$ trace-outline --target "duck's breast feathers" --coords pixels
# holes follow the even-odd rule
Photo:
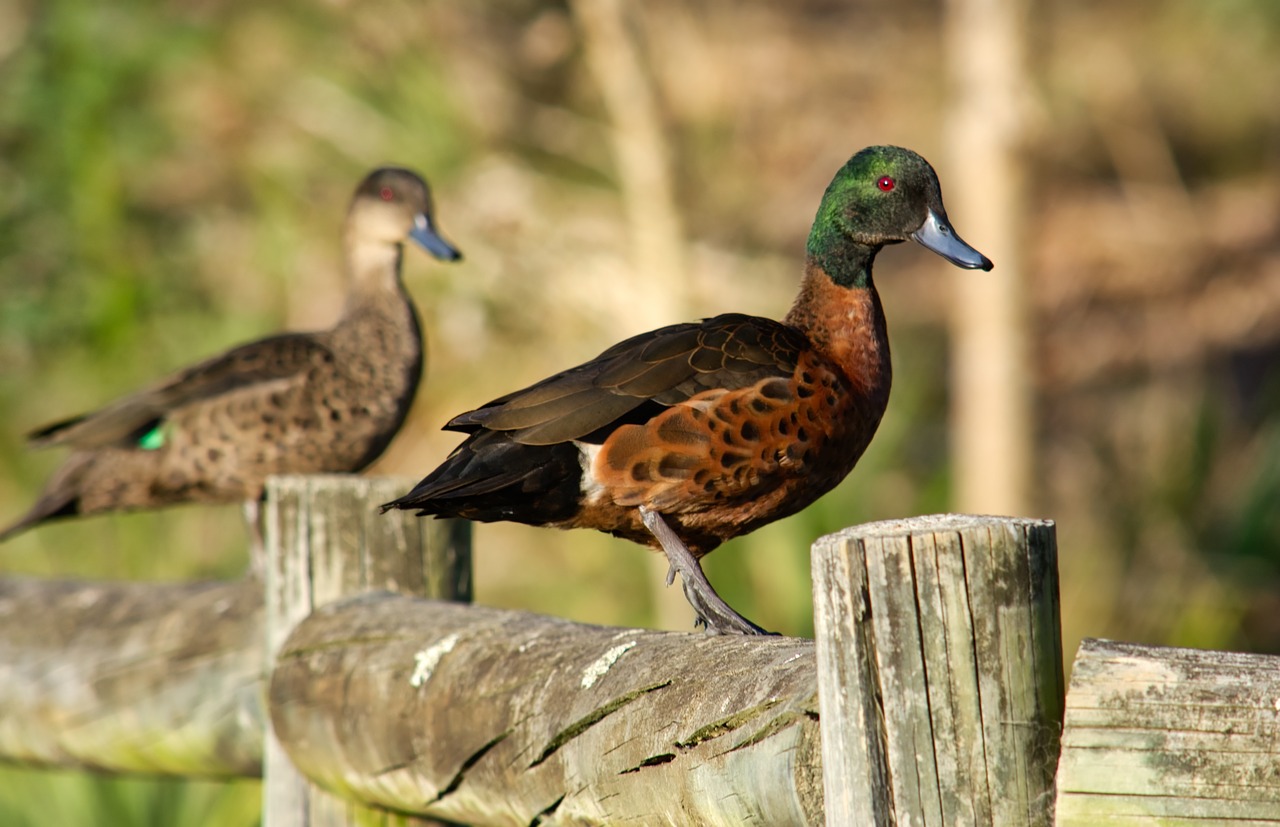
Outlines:
[[[791,377],[810,342],[799,330],[774,320],[740,314],[727,314],[693,323],[675,325],[640,334],[611,347],[592,360],[548,378],[525,389],[504,396],[452,420],[446,428],[474,434],[482,430],[506,432],[511,439],[528,445],[545,445],[576,440],[602,442],[615,428],[648,420],[662,410],[709,391],[745,389],[771,377]]]
[[[283,334],[245,344],[182,371],[150,388],[120,399],[94,412],[52,424],[31,433],[28,438],[36,446],[67,445],[82,449],[132,445],[147,434],[172,411],[231,393],[251,393],[258,388],[264,395],[278,391],[282,383],[301,378],[313,369],[335,363],[334,353],[314,334]]]

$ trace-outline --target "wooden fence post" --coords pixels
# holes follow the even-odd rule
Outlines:
[[[827,825],[1049,825],[1063,705],[1063,682],[1055,537],[1052,522],[1021,519],[944,515],[862,525],[818,540],[812,560]]]
[[[402,495],[412,483],[406,480],[335,475],[331,476],[282,476],[268,480],[264,518],[267,562],[265,576],[266,673],[270,674],[277,651],[295,625],[321,605],[370,591],[387,590],[414,596],[469,601],[471,597],[471,568],[469,523],[420,519],[403,510],[379,514],[376,506]],[[377,823],[377,816],[340,800],[309,784],[294,768],[273,733],[268,733],[264,762],[263,827],[324,827],[354,824],[358,813],[362,824]]]

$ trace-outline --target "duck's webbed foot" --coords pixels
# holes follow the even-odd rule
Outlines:
[[[683,542],[657,512],[651,510],[644,506],[640,506],[640,512],[645,526],[659,542],[670,564],[666,585],[672,585],[676,571],[681,574],[683,589],[687,599],[696,612],[698,625],[703,625],[710,634],[766,635],[770,633],[745,618],[730,607],[716,592],[707,579],[699,563]]]

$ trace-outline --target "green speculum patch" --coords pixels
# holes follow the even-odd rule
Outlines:
[[[163,422],[157,424],[138,439],[137,446],[143,450],[150,451],[159,449],[166,443],[166,437]]]

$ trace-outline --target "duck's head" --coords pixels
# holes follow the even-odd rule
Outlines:
[[[808,252],[835,277],[832,267],[839,268],[843,259],[858,258],[858,250],[868,250],[867,267],[876,250],[885,245],[913,240],[962,268],[992,270],[992,262],[960,238],[951,227],[945,211],[936,173],[925,159],[908,149],[892,146],[874,146],[859,151],[838,172],[823,197],[808,244]]]
[[[435,228],[430,190],[425,181],[413,171],[397,167],[382,167],[371,172],[361,183],[354,194],[347,220],[348,234],[363,243],[400,245],[408,238],[438,259],[452,261],[460,259],[462,254],[441,236]]]

